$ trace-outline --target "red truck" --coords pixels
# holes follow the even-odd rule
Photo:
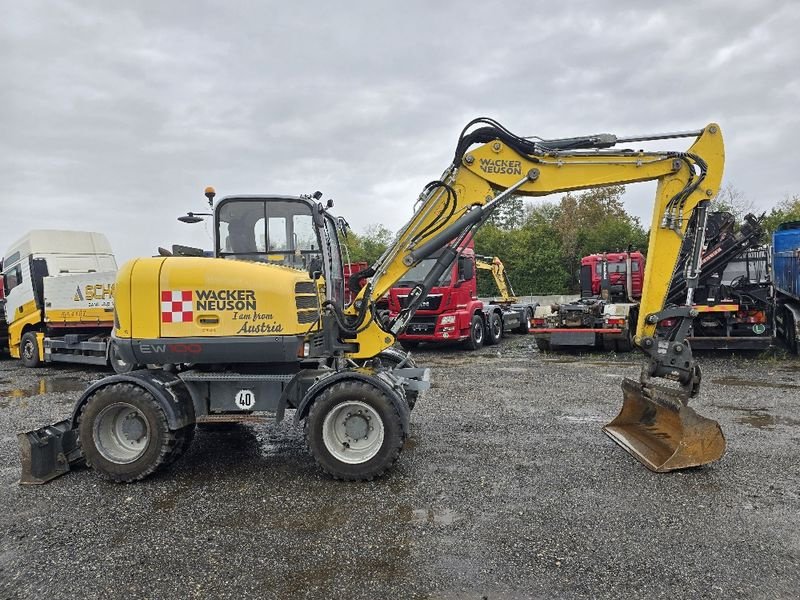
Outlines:
[[[638,251],[628,252],[593,254],[582,258],[580,276],[581,298],[574,302],[541,306],[536,309],[531,329],[539,349],[544,350],[564,346],[600,346],[607,350],[628,351],[632,348],[638,310],[638,302],[641,297],[645,262],[644,256]]]
[[[402,334],[397,337],[404,349],[414,348],[420,343],[462,342],[467,349],[476,349],[499,342],[505,332],[528,333],[536,305],[517,302],[509,286],[500,259],[475,256],[474,243],[470,242],[462,248],[459,258],[432,289]],[[438,257],[434,255],[422,261],[408,272],[389,293],[389,305],[390,317],[394,318],[407,303],[409,293],[418,282],[422,281]],[[501,301],[478,298],[476,268],[491,269],[503,297]]]

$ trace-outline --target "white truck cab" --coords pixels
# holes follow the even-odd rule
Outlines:
[[[113,294],[117,265],[109,243],[104,235],[92,232],[53,230],[32,230],[10,246],[3,259],[3,285],[5,296],[5,312],[8,328],[9,350],[12,357],[21,359],[26,366],[36,367],[43,362],[75,362],[93,364],[108,364],[110,357],[110,334],[113,327]]]

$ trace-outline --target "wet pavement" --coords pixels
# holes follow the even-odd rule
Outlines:
[[[692,407],[721,423],[729,450],[719,463],[682,472],[653,475],[599,431],[621,407],[621,378],[638,376],[639,356],[614,354],[564,355],[538,353],[531,337],[513,336],[498,346],[472,353],[454,348],[416,351],[417,361],[432,368],[435,383],[412,414],[413,434],[393,472],[368,484],[335,482],[318,471],[306,451],[302,431],[290,423],[240,426],[229,431],[201,430],[185,456],[164,473],[130,486],[107,483],[83,468],[44,486],[20,487],[15,432],[66,418],[78,393],[104,372],[67,367],[26,370],[13,361],[0,361],[0,598],[62,597],[85,598],[491,598],[797,598],[800,591],[800,361],[769,355],[700,355],[704,387]]]

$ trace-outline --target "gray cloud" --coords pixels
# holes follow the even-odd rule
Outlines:
[[[726,180],[764,210],[788,194],[800,193],[797,179],[800,89],[798,76],[800,5],[793,2],[594,2],[408,2],[400,3],[156,2],[116,5],[103,2],[7,3],[0,26],[0,107],[0,167],[5,197],[0,232],[5,244],[33,227],[86,228],[106,232],[121,259],[152,253],[157,245],[208,242],[201,226],[189,227],[174,221],[184,210],[202,210],[204,185],[215,185],[220,193],[307,193],[320,189],[337,200],[336,210],[359,229],[378,221],[395,230],[409,215],[422,185],[439,175],[449,161],[459,130],[473,116],[493,116],[520,134],[556,137],[607,131],[622,134],[699,128],[712,120],[721,123],[727,142]],[[652,188],[644,184],[630,188],[627,202],[632,211],[648,220]]]

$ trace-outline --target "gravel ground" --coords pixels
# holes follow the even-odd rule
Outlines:
[[[200,431],[188,453],[168,471],[132,486],[106,483],[84,468],[43,486],[21,487],[15,433],[66,417],[80,390],[104,373],[66,367],[26,371],[10,360],[0,364],[0,598],[66,597],[79,598],[455,598],[798,598],[800,584],[800,361],[768,357],[700,356],[705,382],[695,408],[723,425],[729,450],[721,462],[694,470],[659,475],[649,472],[599,431],[621,406],[620,379],[638,376],[639,356],[540,354],[529,337],[516,336],[474,354],[456,349],[417,352],[418,362],[433,368],[435,384],[413,412],[413,434],[394,471],[372,483],[337,483],[318,472],[306,451],[300,430],[291,425],[243,427],[234,433]]]

